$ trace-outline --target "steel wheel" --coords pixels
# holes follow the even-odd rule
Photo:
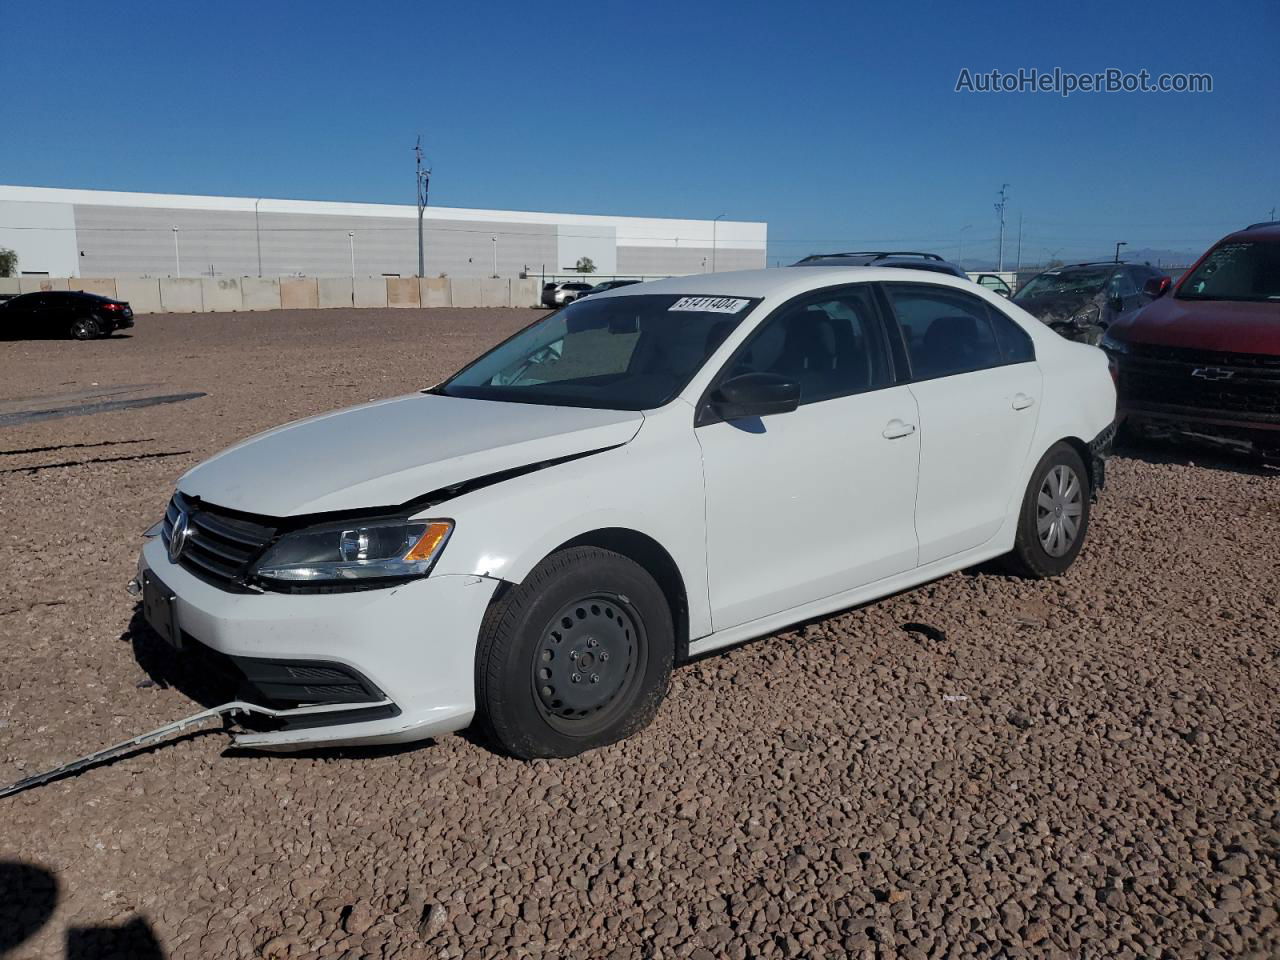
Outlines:
[[[547,625],[539,640],[533,666],[533,682],[540,709],[548,720],[566,732],[587,732],[612,720],[610,706],[630,698],[620,696],[633,685],[644,663],[644,628],[619,597],[600,594],[582,598],[565,605]]]
[[[1059,558],[1068,553],[1079,535],[1083,510],[1083,487],[1078,476],[1071,466],[1061,463],[1054,466],[1046,475],[1037,496],[1036,513],[1036,526],[1041,545],[1049,556]]]

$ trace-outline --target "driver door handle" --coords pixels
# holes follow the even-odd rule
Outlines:
[[[915,424],[906,423],[899,419],[895,418],[888,423],[882,432],[882,436],[887,439],[897,439],[906,437],[911,435],[915,432],[916,428]]]
[[[1014,394],[1012,401],[1012,406],[1014,410],[1022,410],[1031,407],[1035,402],[1034,398],[1023,393]]]

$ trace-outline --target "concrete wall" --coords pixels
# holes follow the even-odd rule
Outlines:
[[[303,277],[299,278],[280,278],[280,306],[285,309],[302,309],[319,307],[318,280],[313,277]]]
[[[161,306],[164,312],[201,312],[203,308],[202,281],[197,278],[165,278],[159,281]]]
[[[420,307],[419,277],[396,277],[386,279],[387,301],[389,307]]]
[[[419,279],[420,295],[420,304],[424,307],[452,307],[451,286],[450,281],[446,278],[434,277],[424,277]]]
[[[317,279],[318,295],[318,307],[323,308],[353,307],[353,297],[352,280],[347,277],[321,277]]]
[[[149,279],[118,278],[116,282],[118,298],[129,303],[136,314],[162,312],[162,306],[158,279]]]
[[[167,312],[225,312],[288,309],[370,307],[540,307],[541,284],[538,279],[475,277],[356,277],[354,288],[350,277],[231,278],[227,277],[141,278],[121,277],[69,278],[30,276],[0,279],[0,295],[53,290],[83,290],[128,301],[136,314]]]
[[[511,280],[511,294],[510,307],[535,307],[540,306],[541,288],[539,281],[531,278],[523,279],[517,278]]]
[[[115,299],[117,296],[116,278],[82,278],[68,278],[68,289],[83,291]]]
[[[68,289],[68,278],[37,276],[20,276],[19,281],[19,289],[21,293],[25,293],[58,290],[64,291]]]
[[[206,278],[200,280],[202,290],[203,310],[208,311],[237,311],[243,309],[243,302],[240,281],[230,278]]]
[[[354,307],[386,307],[388,300],[388,294],[386,278],[380,277],[356,277],[354,281]]]
[[[253,311],[260,310],[274,310],[281,309],[280,281],[275,278],[245,277],[240,281],[244,304],[244,309]]]

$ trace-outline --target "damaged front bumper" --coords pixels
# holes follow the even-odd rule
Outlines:
[[[306,749],[317,746],[409,742],[463,729],[474,716],[474,654],[481,621],[499,581],[472,575],[436,575],[385,589],[323,594],[232,593],[204,582],[170,561],[159,538],[147,542],[139,559],[139,583],[161,583],[171,620],[158,632],[175,647],[175,654],[191,675],[217,683],[232,696],[261,708],[255,730],[234,735],[235,746],[268,750]],[[148,608],[148,621],[157,621]]]

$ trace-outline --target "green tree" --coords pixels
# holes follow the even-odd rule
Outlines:
[[[0,277],[11,277],[16,276],[18,264],[18,256],[16,252],[7,248],[0,248]]]
[[[575,269],[580,273],[586,274],[595,273],[596,267],[591,258],[585,256],[578,259]]]

